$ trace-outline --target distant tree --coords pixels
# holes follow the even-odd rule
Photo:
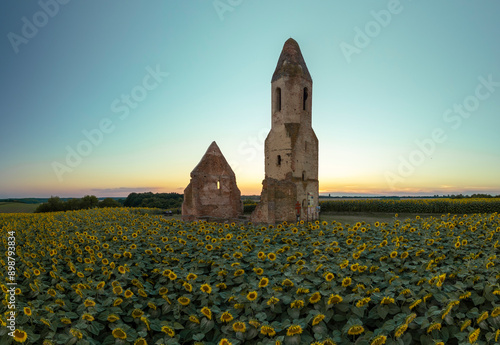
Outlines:
[[[131,207],[138,206],[136,205],[140,202],[139,198],[140,198],[138,193],[132,193],[128,195],[124,202],[124,206],[127,207]]]
[[[53,212],[64,211],[65,207],[64,203],[59,197],[55,196],[51,196],[46,203],[41,204],[36,208],[34,212],[36,213],[45,212]]]
[[[84,196],[81,200],[81,209],[88,209],[92,208],[97,207],[98,203],[99,202],[97,197],[92,195],[86,195],[88,196]]]
[[[129,194],[125,201],[123,205],[127,207],[146,207],[167,209],[171,209],[181,207],[183,200],[183,195],[176,193],[157,193],[148,192],[144,193],[133,193]]]
[[[105,199],[101,201],[98,203],[98,207],[102,208],[107,207],[121,207],[122,205],[121,203],[112,198],[105,198]]]
[[[81,205],[81,199],[77,199],[73,198],[73,199],[68,200],[64,203],[65,205],[65,210],[78,210],[82,208]]]
[[[492,196],[488,194],[473,194],[472,193],[471,198],[492,198]]]

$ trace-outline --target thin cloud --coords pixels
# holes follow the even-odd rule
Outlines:
[[[104,193],[131,193],[136,192],[134,193],[153,192],[157,190],[157,188],[155,187],[120,187],[116,188],[96,188],[92,189],[93,192]]]

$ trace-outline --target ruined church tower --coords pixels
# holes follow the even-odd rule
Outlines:
[[[298,214],[301,220],[310,221],[318,218],[318,192],[319,188],[318,177],[318,140],[312,128],[312,80],[297,42],[291,38],[285,42],[271,81],[272,103],[272,126],[265,142],[265,177],[260,202],[251,216],[253,222],[273,223],[286,221],[295,223]]]

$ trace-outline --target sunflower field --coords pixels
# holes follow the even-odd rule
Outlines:
[[[4,297],[0,312],[0,344],[132,344],[136,345],[157,344],[368,344],[500,344],[500,280],[498,249],[500,245],[500,215],[496,213],[449,215],[382,222],[346,224],[325,222],[282,224],[270,226],[182,221],[149,214],[147,209],[108,208],[43,214],[0,214],[0,226],[3,246],[1,284]],[[14,270],[10,268],[8,256],[15,258]],[[11,283],[16,282],[14,296]]]
[[[434,199],[403,199],[399,200],[387,199],[340,199],[320,202],[321,210],[329,212],[378,212],[401,213],[430,213],[445,214],[447,213],[458,214],[489,213],[500,212],[500,198],[474,198],[462,199],[440,198]]]

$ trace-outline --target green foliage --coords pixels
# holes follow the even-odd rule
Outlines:
[[[105,207],[120,207],[122,206],[121,203],[116,200],[112,198],[105,198],[105,199],[101,201],[98,203],[98,207],[102,208]]]
[[[245,214],[250,213],[252,213],[255,209],[257,205],[257,204],[253,203],[255,204],[244,204],[243,206],[244,212]]]
[[[72,211],[84,209],[89,209],[97,207],[101,208],[106,207],[122,207],[121,203],[111,198],[106,198],[100,202],[96,196],[87,195],[80,199],[73,198],[66,201],[61,200],[58,196],[53,196],[45,203],[40,204],[34,211],[36,213],[52,212],[67,211]]]
[[[173,193],[156,193],[149,192],[145,193],[130,193],[124,202],[124,206],[129,207],[145,207],[149,208],[172,209],[176,209],[182,207],[183,198],[183,194]]]

